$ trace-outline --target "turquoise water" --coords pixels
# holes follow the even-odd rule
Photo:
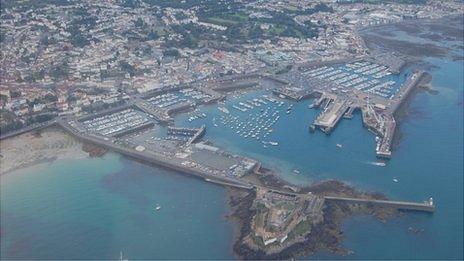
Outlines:
[[[317,132],[310,134],[307,128],[319,112],[306,106],[312,102],[295,103],[291,114],[281,113],[281,119],[273,126],[274,130],[267,140],[279,141],[279,146],[264,148],[260,142],[240,137],[232,129],[213,126],[212,119],[222,114],[214,105],[201,109],[208,114],[208,118],[189,122],[186,114],[177,118],[179,124],[197,126],[206,123],[208,131],[206,138],[228,150],[254,157],[279,170],[282,177],[298,184],[308,184],[313,181],[336,178],[366,190],[380,191],[395,199],[421,201],[433,195],[438,211],[433,215],[410,213],[383,223],[369,217],[355,217],[344,222],[345,239],[343,245],[356,252],[348,258],[364,259],[377,258],[462,258],[463,152],[463,106],[462,63],[436,59],[429,59],[438,68],[433,71],[433,84],[440,94],[432,95],[422,92],[416,95],[412,101],[409,114],[401,123],[402,138],[399,146],[385,168],[370,164],[376,161],[374,136],[362,127],[360,114],[356,114],[352,120],[343,120],[330,136]],[[1,258],[117,258],[121,249],[130,259],[151,258],[232,258],[233,225],[225,217],[228,211],[225,189],[168,171],[147,166],[110,153],[102,158],[79,160],[62,160],[32,168],[20,170],[1,176]],[[425,230],[421,235],[408,233],[408,226]],[[316,258],[340,258],[326,253],[317,253]],[[239,100],[244,100],[261,95],[264,91],[246,95]],[[163,207],[160,211],[153,211],[157,203]],[[296,176],[292,171],[295,167],[302,173]],[[344,145],[342,149],[336,147],[337,142]],[[392,178],[397,178],[400,182],[394,183]],[[288,102],[280,110],[286,110]]]
[[[118,259],[121,250],[130,260],[154,258],[198,259],[211,258],[219,259],[232,258],[232,224],[224,217],[228,212],[225,190],[220,187],[209,184],[168,171],[140,164],[111,153],[100,159],[70,160],[62,160],[32,168],[25,169],[1,176],[1,259]],[[154,208],[158,204],[162,207],[158,212]]]
[[[358,113],[352,120],[343,120],[330,136],[317,132],[312,134],[308,132],[309,125],[318,114],[318,110],[311,110],[307,107],[312,101],[295,103],[291,115],[281,114],[281,119],[274,127],[274,131],[268,139],[278,141],[280,146],[265,148],[257,141],[238,136],[231,130],[213,126],[211,118],[218,118],[221,113],[213,106],[202,109],[210,116],[206,119],[190,123],[180,116],[177,123],[195,126],[205,123],[209,129],[207,137],[224,148],[259,159],[267,165],[279,169],[282,177],[295,183],[306,184],[315,181],[333,178],[342,180],[357,187],[367,190],[383,192],[392,199],[420,201],[433,197],[437,206],[437,212],[432,215],[416,213],[409,213],[384,224],[368,217],[356,217],[343,224],[346,235],[345,246],[356,251],[350,258],[360,259],[373,258],[454,258],[462,258],[463,218],[463,149],[463,75],[464,67],[462,61],[452,62],[445,59],[427,59],[438,68],[433,69],[433,85],[439,92],[438,96],[422,92],[418,93],[412,100],[408,115],[400,123],[401,140],[399,145],[385,168],[371,164],[377,161],[374,151],[375,147],[374,135],[362,127],[361,117]],[[264,92],[257,92],[227,103],[234,104],[260,95]],[[409,227],[425,229],[423,233],[416,235],[408,232]],[[244,113],[231,109],[231,113],[246,118],[248,112]],[[315,257],[337,258],[337,256],[321,254]],[[297,176],[291,171],[296,168],[302,173]],[[344,145],[342,149],[336,147],[337,142]],[[393,178],[399,179],[398,183],[393,182]],[[385,245],[385,240],[392,242]],[[283,108],[287,108],[288,100]]]
[[[333,178],[339,179],[362,189],[382,192],[393,199],[420,201],[433,197],[437,205],[436,214],[409,213],[382,223],[370,217],[357,216],[344,222],[344,246],[356,252],[347,258],[359,259],[388,258],[414,259],[419,258],[446,259],[463,259],[463,89],[463,61],[452,62],[446,59],[428,59],[436,68],[432,70],[434,88],[439,91],[438,96],[420,92],[412,100],[408,115],[400,122],[401,142],[385,168],[373,165],[376,161],[374,136],[362,126],[360,114],[356,114],[352,120],[343,120],[329,137],[321,132],[309,133],[307,129],[319,112],[307,107],[312,101],[295,103],[291,114],[284,114],[289,102],[280,108],[281,119],[273,127],[273,133],[265,139],[279,142],[279,146],[264,147],[258,140],[245,139],[219,123],[216,128],[211,120],[222,114],[214,105],[201,108],[209,117],[189,122],[186,114],[175,119],[180,125],[197,126],[207,124],[207,139],[228,150],[261,160],[266,165],[278,169],[281,177],[298,184]],[[121,249],[129,259],[157,258],[223,259],[232,258],[233,225],[224,217],[228,212],[226,193],[223,188],[165,170],[147,166],[110,153],[101,158],[80,160],[61,160],[31,168],[20,170],[1,176],[1,258],[68,259],[89,259],[118,258]],[[227,102],[228,109],[237,116],[241,113],[230,108],[230,104],[262,95],[264,90]],[[319,253],[313,257],[324,258],[341,258],[327,253]],[[424,229],[424,233],[414,234],[408,232],[408,227]],[[301,175],[293,174],[292,169],[300,169]],[[160,211],[153,210],[157,204],[163,207]],[[337,143],[344,144],[342,149],[336,147]]]

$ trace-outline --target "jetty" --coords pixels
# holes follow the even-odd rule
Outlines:
[[[251,189],[254,187],[243,181],[222,176],[213,175],[202,169],[189,166],[182,164],[182,161],[178,160],[175,158],[169,158],[163,157],[157,154],[121,146],[113,141],[116,140],[89,133],[83,130],[79,130],[74,127],[73,120],[70,118],[62,118],[56,121],[56,124],[80,140],[91,143],[122,154],[126,156],[162,167],[178,171],[182,173],[188,174],[206,180],[207,178],[209,182],[216,183],[220,185],[225,185],[242,189],[244,188]],[[195,134],[204,133],[204,128],[200,128]]]
[[[314,122],[313,125],[319,128],[328,135],[331,132],[342,117],[349,108],[347,100],[337,99],[328,98],[324,108],[322,112],[318,116]]]
[[[432,199],[429,200],[422,203],[412,202],[401,201],[379,200],[368,199],[354,198],[345,197],[329,196],[324,196],[326,201],[342,202],[356,204],[369,204],[387,207],[392,207],[400,210],[413,211],[417,211],[433,213],[435,210],[435,206]]]

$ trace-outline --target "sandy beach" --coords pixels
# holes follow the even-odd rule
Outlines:
[[[82,150],[82,145],[79,141],[58,128],[48,128],[48,129],[41,131],[40,134],[30,132],[4,140],[0,141],[0,175],[2,175],[21,168],[28,167],[45,162],[49,162],[58,159],[75,159],[88,157],[88,154]]]

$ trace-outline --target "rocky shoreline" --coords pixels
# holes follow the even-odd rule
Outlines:
[[[93,144],[87,143],[83,143],[82,148],[83,151],[89,154],[89,157],[100,157],[104,155],[108,150],[104,148],[97,146]]]
[[[289,259],[304,256],[308,256],[316,252],[324,250],[341,255],[347,255],[352,252],[343,248],[341,245],[344,235],[342,229],[342,221],[347,218],[354,215],[371,215],[383,221],[398,214],[398,210],[391,208],[374,206],[367,204],[362,205],[330,202],[326,202],[325,206],[323,210],[324,216],[324,221],[313,227],[310,234],[305,236],[304,241],[292,244],[281,251],[273,254],[268,254],[262,250],[258,250],[249,246],[245,239],[252,231],[251,223],[256,212],[252,207],[256,195],[256,191],[246,191],[235,189],[229,189],[229,204],[232,214],[228,217],[236,222],[238,226],[237,233],[233,247],[234,252],[239,259]],[[310,192],[321,195],[342,196],[375,199],[387,199],[384,195],[378,193],[362,192],[355,189],[339,181],[332,180],[328,180],[303,188],[302,192]]]

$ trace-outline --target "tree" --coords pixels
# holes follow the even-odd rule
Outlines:
[[[153,30],[151,30],[151,31],[147,36],[147,40],[155,40],[159,39],[159,36],[157,32]]]
[[[173,48],[171,49],[167,49],[163,51],[163,56],[171,56],[176,57],[176,58],[180,56],[180,54],[178,50]]]
[[[263,31],[259,25],[256,24],[250,29],[249,36],[252,39],[258,39],[262,38],[264,32]]]

